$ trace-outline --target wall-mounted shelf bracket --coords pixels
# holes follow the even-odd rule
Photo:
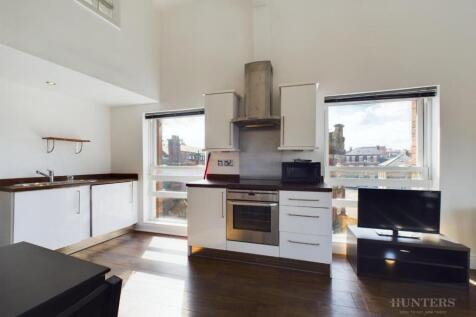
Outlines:
[[[80,154],[82,152],[83,148],[83,142],[77,142],[76,145],[76,149],[75,154]]]
[[[76,143],[76,145],[75,154],[79,154],[82,152],[83,148],[83,144],[86,143],[91,142],[90,140],[80,139],[65,138],[57,137],[43,137],[42,139],[46,140],[47,142],[47,153],[51,153],[54,151],[55,147],[55,141],[72,142]]]
[[[55,147],[55,140],[49,139],[47,139],[47,153],[52,153],[54,151]]]

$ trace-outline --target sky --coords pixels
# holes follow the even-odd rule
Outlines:
[[[344,134],[346,151],[353,147],[384,145],[392,149],[410,149],[411,145],[411,101],[399,101],[382,103],[330,106],[329,109],[329,131],[333,131],[335,124],[339,123],[344,124]],[[162,131],[164,135],[163,140],[165,148],[167,147],[167,140],[173,135],[179,135],[186,145],[193,146],[201,149],[204,148],[204,115],[200,116],[190,116],[178,118],[177,117],[161,119],[163,127]]]
[[[392,149],[405,149],[409,150],[411,146],[411,101],[398,101],[396,102],[388,102],[368,104],[342,105],[329,107],[329,132],[333,131],[335,124],[340,123],[344,125],[345,146],[346,150],[357,147],[382,145]]]
[[[168,144],[167,140],[171,138],[172,135],[178,135],[183,142],[187,145],[196,147],[200,149],[204,149],[204,137],[205,139],[204,130],[205,132],[204,123],[204,115],[198,116],[191,116],[177,117],[167,118],[161,119],[162,124],[163,142],[164,149],[167,149]]]

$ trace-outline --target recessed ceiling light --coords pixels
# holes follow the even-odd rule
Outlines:
[[[53,86],[57,85],[56,84],[56,83],[57,82],[49,81],[44,82],[48,85]]]

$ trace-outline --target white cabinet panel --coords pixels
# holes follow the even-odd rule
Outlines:
[[[188,220],[188,245],[226,250],[226,189],[222,188],[209,188],[189,187],[187,196],[188,202],[187,216]]]
[[[94,185],[91,190],[92,200],[92,235],[97,236],[121,229],[137,223],[137,196],[136,191],[137,189],[136,182],[119,183],[102,185]]]
[[[91,208],[90,195],[91,193],[90,186],[84,186],[77,189],[80,196],[78,198],[80,202],[80,237],[79,241],[86,239],[91,237]]]
[[[317,104],[316,100],[317,84],[306,84],[302,85],[280,86],[281,113],[281,135],[280,150],[312,150],[316,148],[316,134]]]
[[[330,192],[316,192],[294,191],[279,191],[279,196],[280,206],[291,206],[312,207],[329,208],[331,207],[332,197]]]
[[[294,232],[303,234],[324,235],[332,235],[332,223],[331,210],[327,208],[314,208],[306,207],[284,206],[280,206],[280,231]]]
[[[238,127],[233,124],[232,121],[237,116],[238,112],[239,97],[233,92],[227,92],[225,93],[205,94],[205,147],[207,151],[216,151],[237,150],[239,146],[238,131]]]
[[[236,241],[227,241],[227,250],[230,251],[246,253],[262,255],[269,256],[279,257],[279,247],[275,246],[260,244],[240,242]]]
[[[280,235],[280,257],[295,259],[300,260],[330,264],[332,259],[332,247],[331,238],[328,236],[308,235],[295,233],[281,232]]]
[[[331,210],[332,196],[331,192],[282,191],[280,191],[280,257],[330,264],[332,259],[332,219]]]
[[[14,225],[13,242],[25,241],[52,249],[58,249],[76,243],[89,236],[89,213],[90,209],[89,204],[89,187],[79,187],[75,188],[66,188],[43,190],[15,193],[14,220]]]

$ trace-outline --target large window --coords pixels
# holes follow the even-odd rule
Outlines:
[[[155,114],[149,121],[149,129],[151,137],[150,162],[150,174],[151,189],[150,198],[152,202],[147,221],[158,222],[163,224],[186,225],[187,213],[187,202],[186,183],[203,178],[205,162],[204,143],[204,120],[203,111],[199,111]]]
[[[375,100],[328,103],[326,121],[328,137],[326,151],[326,182],[333,186],[333,234],[341,234],[345,233],[347,225],[357,223],[357,188],[364,186],[376,187],[381,186],[394,188],[415,187],[431,187],[431,108],[432,98],[415,97],[402,99],[388,100]]]

